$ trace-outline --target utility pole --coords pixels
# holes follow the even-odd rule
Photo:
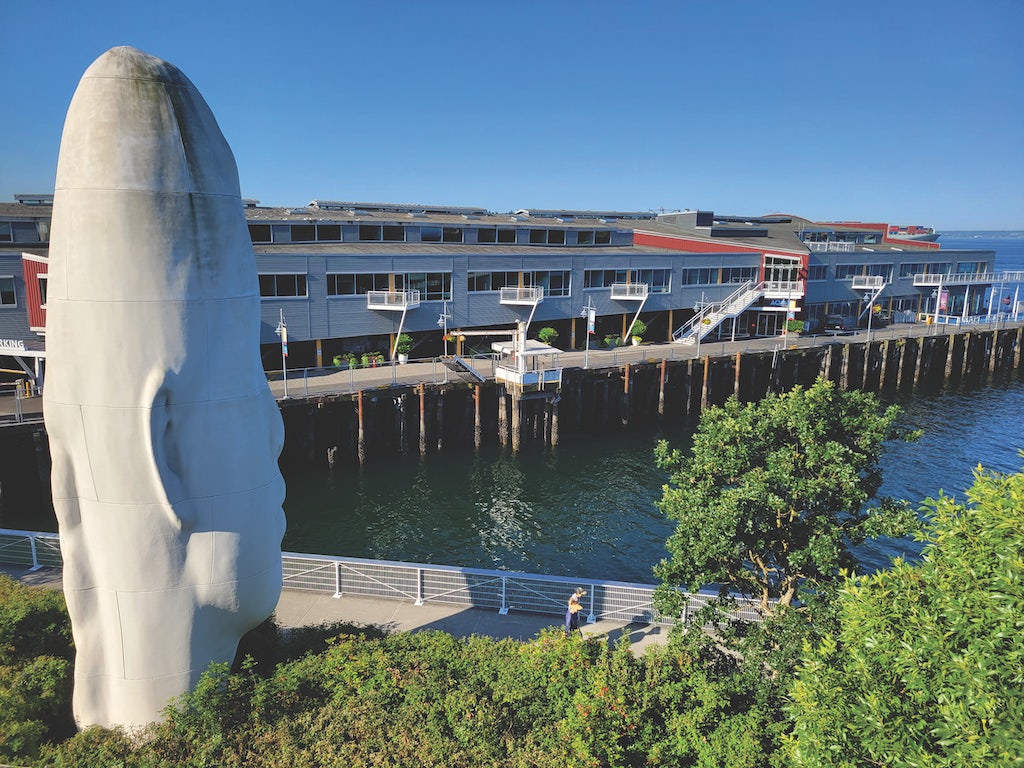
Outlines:
[[[280,320],[275,332],[281,338],[282,354],[282,369],[284,385],[284,400],[289,398],[288,390],[287,371],[288,344],[287,339],[287,329],[282,308],[280,311]]]

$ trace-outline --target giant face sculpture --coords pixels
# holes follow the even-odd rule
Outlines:
[[[60,149],[52,221],[47,307],[47,376],[43,403],[52,456],[52,486],[64,561],[64,584],[76,648],[74,708],[79,725],[136,725],[156,720],[170,699],[188,690],[212,660],[230,661],[241,635],[271,613],[280,594],[284,486],[276,462],[284,440],[281,419],[258,359],[259,297],[254,257],[244,218],[234,158],[206,103],[191,82],[174,66],[129,47],[110,49],[87,69],[69,107]]]

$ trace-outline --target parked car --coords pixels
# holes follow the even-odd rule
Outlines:
[[[851,333],[859,328],[857,316],[827,315],[824,324],[823,329],[827,332],[840,332]]]

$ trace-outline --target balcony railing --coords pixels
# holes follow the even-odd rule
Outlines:
[[[504,305],[534,305],[542,301],[544,296],[542,287],[526,286],[528,287],[502,287],[500,290],[500,303]]]
[[[420,303],[420,293],[417,289],[407,291],[367,291],[367,309],[401,311],[418,307]]]
[[[883,276],[868,275],[864,276],[854,276],[852,282],[851,286],[853,290],[868,290],[879,289],[885,285],[885,279]]]
[[[642,300],[647,298],[650,286],[645,283],[613,283],[610,287],[611,289],[610,298],[614,300]]]

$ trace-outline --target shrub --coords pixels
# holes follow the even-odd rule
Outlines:
[[[545,326],[539,330],[537,337],[542,343],[552,345],[559,335],[555,329],[549,326]]]

